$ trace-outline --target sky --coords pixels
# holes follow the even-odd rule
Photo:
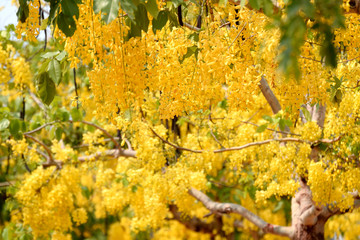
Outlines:
[[[17,22],[17,18],[16,14],[17,10],[17,7],[13,5],[11,5],[12,0],[0,0],[0,8],[4,7],[0,12],[0,30],[4,30],[6,25],[13,23],[16,27]]]

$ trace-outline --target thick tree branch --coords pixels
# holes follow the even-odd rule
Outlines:
[[[259,87],[261,90],[261,91],[269,104],[274,114],[278,113],[281,109],[281,106],[279,102],[274,94],[270,88],[265,78],[262,75],[260,82]]]
[[[204,206],[212,212],[225,213],[235,213],[239,214],[254,224],[261,229],[265,233],[271,233],[277,235],[291,237],[293,236],[293,228],[291,227],[280,226],[267,223],[262,219],[245,208],[240,205],[235,204],[231,203],[220,203],[212,201],[208,196],[201,192],[191,187],[188,192],[192,196],[204,204]]]

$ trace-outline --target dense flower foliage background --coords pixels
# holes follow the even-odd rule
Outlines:
[[[18,7],[18,23],[0,30],[0,204],[1,208],[0,227],[2,239],[276,239],[285,238],[302,239],[303,231],[317,234],[320,239],[342,236],[346,239],[357,239],[360,235],[359,193],[360,187],[360,121],[359,12],[358,1],[272,1],[268,0],[234,1],[78,0],[20,0],[13,3]],[[238,205],[209,205],[213,201]],[[39,39],[40,32],[44,33],[44,39]]]

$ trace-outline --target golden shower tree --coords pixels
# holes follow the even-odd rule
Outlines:
[[[58,239],[129,239],[166,239],[170,237],[181,239],[277,239],[281,236],[293,239],[323,239],[341,235],[348,239],[359,237],[360,175],[359,153],[360,149],[360,91],[358,1],[318,0],[281,1],[259,0],[224,1],[88,0],[19,0],[17,13],[19,22],[15,28],[11,26],[1,32],[0,63],[1,102],[0,115],[2,189],[8,193],[2,195],[2,238],[7,239],[21,238]]]

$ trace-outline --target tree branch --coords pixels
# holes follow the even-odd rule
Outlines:
[[[281,105],[280,104],[276,97],[270,88],[265,78],[262,75],[260,82],[259,87],[270,106],[274,114],[278,113],[281,109]]]
[[[199,31],[202,29],[200,28],[199,28],[190,24],[186,22],[182,23],[184,24],[184,26],[191,30],[195,31]]]
[[[216,230],[221,231],[221,225],[217,226],[216,222],[207,223],[198,218],[194,217],[190,218],[186,218],[178,211],[178,207],[175,205],[169,205],[169,209],[170,211],[173,215],[174,219],[181,223],[187,228],[194,231],[199,232],[213,234],[214,230]]]
[[[281,138],[279,139],[270,139],[258,142],[254,142],[250,143],[240,146],[235,147],[212,150],[211,151],[215,153],[220,153],[229,151],[233,151],[240,150],[253,146],[262,145],[267,144],[273,142],[296,142],[312,144],[311,142],[302,139],[294,138]],[[170,142],[163,138],[158,134],[150,127],[149,127],[153,134],[160,139],[165,143],[175,148],[180,150],[187,151],[195,153],[202,153],[206,151],[207,150],[196,150],[179,146],[175,144]]]
[[[97,152],[93,154],[86,156],[82,156],[78,157],[78,160],[81,162],[88,161],[92,159],[101,157],[102,156],[108,156],[116,158],[122,156],[127,157],[131,157],[136,158],[136,152],[133,150],[128,150],[110,149],[112,150],[107,150],[103,152]]]
[[[47,145],[46,145],[42,142],[36,138],[32,136],[25,133],[24,136],[26,138],[30,139],[35,142],[42,146],[44,148],[48,155],[48,158],[49,162],[54,162],[54,161],[51,150],[49,149]]]
[[[277,235],[283,236],[292,237],[294,232],[292,227],[288,227],[269,224],[259,217],[240,205],[231,203],[220,203],[212,201],[208,196],[201,192],[193,188],[188,190],[188,193],[199,201],[203,203],[206,208],[213,212],[224,213],[235,213],[239,214],[254,224],[261,229],[265,233],[271,233]]]
[[[86,121],[78,121],[68,120],[69,123],[73,123],[78,122],[86,124],[94,127],[102,131],[104,134],[105,135],[110,138],[111,141],[115,144],[116,148],[121,149],[120,145],[119,144],[114,138],[111,134],[109,134],[106,130],[99,126],[93,123]],[[39,131],[47,126],[52,125],[56,123],[61,123],[61,121],[57,120],[45,124],[31,131],[29,131],[23,134],[27,134],[28,135]]]

